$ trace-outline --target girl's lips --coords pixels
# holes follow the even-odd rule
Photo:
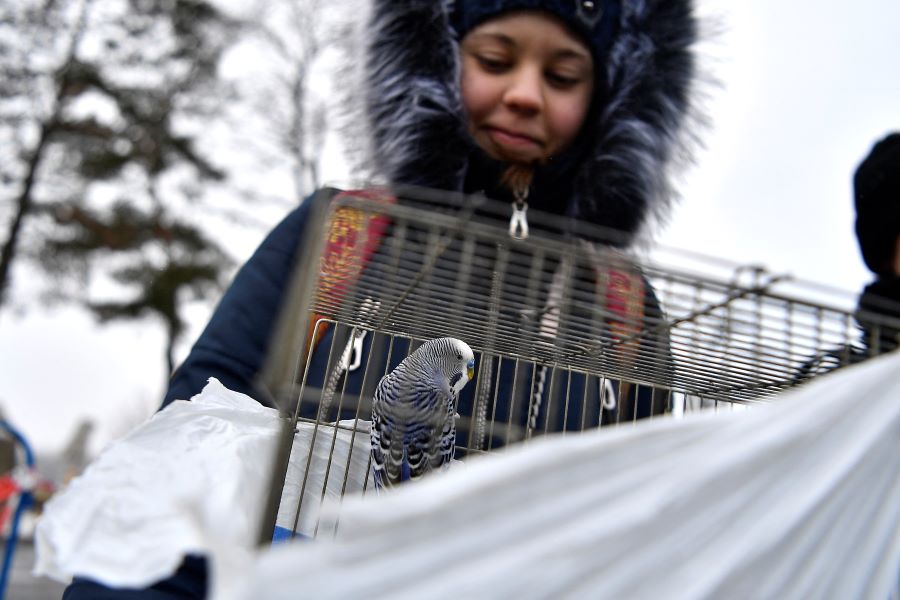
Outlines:
[[[506,130],[494,127],[488,127],[487,130],[490,136],[497,143],[502,146],[514,147],[541,146],[540,142],[534,138],[524,134],[520,134]]]

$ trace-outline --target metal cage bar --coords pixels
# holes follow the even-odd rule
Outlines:
[[[817,361],[827,355],[838,365],[881,352],[882,330],[900,331],[898,319],[865,315],[876,326],[869,346],[857,330],[853,311],[816,300],[817,289],[804,297],[802,284],[756,267],[732,267],[722,276],[723,262],[691,255],[689,266],[623,253],[609,233],[550,216],[533,215],[528,239],[512,239],[508,232],[509,208],[482,199],[417,190],[396,197],[370,192],[321,195],[310,215],[300,269],[263,382],[289,423],[273,473],[271,494],[261,539],[271,539],[271,523],[282,522],[295,533],[313,536],[321,534],[309,515],[327,496],[369,491],[368,421],[371,411],[371,395],[380,379],[426,339],[449,336],[464,340],[476,352],[477,375],[460,396],[457,458],[556,432],[575,432],[600,426],[621,426],[640,418],[712,407],[732,407],[762,401],[821,372]],[[303,476],[289,483],[293,467]]]

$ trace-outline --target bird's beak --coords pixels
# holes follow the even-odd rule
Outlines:
[[[474,376],[474,360],[470,360],[467,365],[467,375],[469,380],[472,380]]]

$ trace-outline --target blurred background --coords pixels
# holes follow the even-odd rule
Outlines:
[[[273,225],[308,194],[322,184],[353,186],[364,172],[360,148],[354,68],[361,54],[361,23],[366,0],[17,0],[0,4],[0,410],[33,443],[42,477],[60,487],[104,446],[150,416],[159,404],[169,372],[187,353],[232,275]],[[899,3],[894,0],[812,0],[724,3],[700,1],[706,32],[701,66],[709,75],[701,107],[707,118],[692,166],[678,182],[682,198],[668,222],[653,232],[658,244],[766,268],[845,291],[849,307],[868,278],[853,235],[852,172],[874,142],[890,130],[900,130]]]

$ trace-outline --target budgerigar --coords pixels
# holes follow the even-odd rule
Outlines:
[[[376,489],[393,486],[404,480],[417,478],[434,468],[448,465],[453,456],[455,447],[457,399],[461,390],[473,376],[475,360],[473,351],[466,343],[454,338],[437,338],[425,343],[407,357],[393,370],[380,380],[373,397],[371,435],[371,449]]]

